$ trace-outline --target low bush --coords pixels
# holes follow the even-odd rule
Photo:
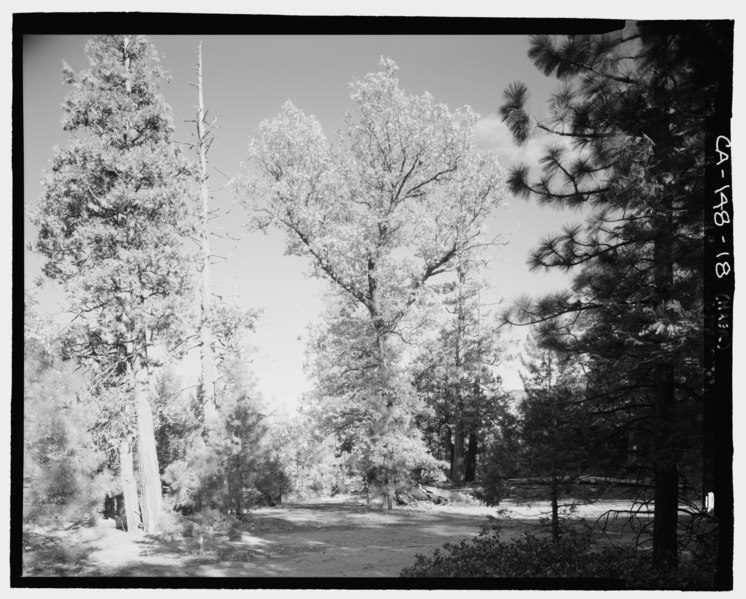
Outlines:
[[[71,544],[58,539],[53,542],[39,545],[24,551],[22,568],[24,576],[73,576],[80,575],[90,564],[88,557],[94,548],[80,545]]]
[[[649,553],[640,551],[632,547],[602,547],[593,542],[588,531],[571,530],[564,534],[556,545],[551,539],[526,533],[520,538],[504,541],[500,539],[498,528],[485,527],[476,538],[456,544],[447,544],[429,557],[418,555],[414,565],[403,570],[401,576],[410,577],[551,578],[598,578],[620,580],[630,589],[675,589],[702,590],[714,588],[714,560],[706,558],[681,563],[677,571],[666,574],[653,569]]]
[[[97,412],[85,378],[71,363],[62,361],[52,356],[44,359],[37,355],[26,355],[24,367],[23,496],[23,522],[44,525],[57,522],[73,523],[90,520],[90,514],[96,511],[102,498],[117,485],[112,476],[105,468],[106,455],[97,448],[91,429],[95,426]]]
[[[165,540],[189,536],[187,531],[191,532],[193,528],[193,523],[186,519],[177,512],[169,509],[164,509],[159,516],[158,525],[159,533]]]

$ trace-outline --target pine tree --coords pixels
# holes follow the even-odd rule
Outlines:
[[[529,476],[546,477],[549,483],[549,494],[551,506],[551,529],[553,541],[558,543],[560,534],[559,511],[559,500],[564,481],[573,480],[584,471],[584,463],[593,459],[586,450],[592,435],[588,415],[583,405],[584,387],[580,368],[568,355],[542,349],[530,341],[527,353],[530,359],[522,361],[526,372],[522,377],[526,395],[520,406],[520,436],[522,447],[522,473]]]
[[[157,90],[163,75],[155,48],[142,36],[98,36],[86,45],[90,67],[77,75],[65,64],[64,79],[72,88],[64,103],[63,128],[72,135],[65,148],[56,148],[35,218],[39,231],[36,247],[46,258],[44,273],[64,284],[76,322],[69,349],[81,363],[93,364],[115,385],[128,385],[136,412],[138,457],[142,490],[142,518],[145,531],[155,530],[161,505],[161,486],[155,445],[149,389],[152,346],[159,339],[174,338],[186,309],[192,273],[192,257],[185,251],[184,238],[195,230],[189,186],[194,171],[173,143],[174,131],[170,109]],[[130,440],[123,438],[120,455],[130,530],[136,529],[137,495],[133,482]]]
[[[691,415],[702,411],[702,323],[705,125],[718,83],[707,60],[711,49],[720,46],[719,28],[707,23],[641,23],[610,34],[574,36],[558,39],[546,35],[534,36],[529,56],[543,73],[556,76],[564,83],[551,102],[549,119],[534,121],[524,109],[529,92],[523,84],[512,84],[506,91],[501,113],[519,144],[540,131],[552,138],[541,161],[542,175],[532,182],[528,164],[513,168],[508,181],[515,195],[537,198],[540,203],[565,207],[586,206],[591,214],[584,225],[572,226],[542,241],[530,258],[533,268],[576,269],[572,291],[550,295],[535,302],[524,302],[507,315],[508,321],[540,323],[547,342],[556,349],[571,350],[594,358],[589,366],[604,383],[596,387],[598,401],[620,401],[647,421],[649,460],[654,480],[654,564],[661,569],[677,567],[677,520],[680,474],[691,456],[682,440],[701,437],[701,422]],[[645,400],[642,409],[632,397]]]
[[[431,313],[438,314],[432,327],[438,332],[435,338],[424,341],[413,366],[414,383],[434,414],[434,419],[423,419],[422,425],[436,431],[440,441],[445,441],[451,464],[451,479],[454,485],[460,486],[465,482],[473,482],[476,472],[476,458],[485,430],[485,424],[499,413],[502,393],[500,379],[492,370],[500,358],[499,331],[491,324],[494,318],[481,307],[481,294],[485,284],[480,278],[480,260],[473,254],[459,257],[455,271],[455,280],[443,285],[440,295],[440,310],[431,307]]]

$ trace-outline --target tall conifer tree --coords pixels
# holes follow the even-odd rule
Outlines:
[[[532,182],[528,164],[515,166],[508,180],[514,193],[559,207],[588,206],[590,216],[584,225],[572,226],[542,241],[530,258],[533,268],[575,269],[573,290],[518,305],[507,318],[513,321],[541,323],[544,339],[551,347],[580,352],[591,358],[590,366],[597,374],[597,399],[621,401],[643,425],[638,431],[647,437],[649,452],[647,460],[654,482],[654,564],[661,569],[677,567],[677,518],[680,478],[688,462],[701,450],[703,398],[703,266],[705,126],[719,83],[708,59],[722,50],[721,28],[705,23],[639,23],[609,34],[556,37],[542,35],[533,37],[529,55],[544,74],[557,76],[564,84],[551,100],[549,118],[537,122],[524,110],[529,90],[519,82],[507,88],[501,114],[520,144],[539,131],[552,138],[541,161],[542,175]]]
[[[186,308],[193,268],[191,256],[185,251],[184,238],[195,230],[189,187],[194,171],[173,143],[172,111],[158,91],[163,75],[155,48],[142,36],[96,36],[86,47],[90,68],[76,74],[65,64],[64,79],[72,88],[64,103],[63,128],[72,134],[67,146],[54,149],[51,172],[45,176],[43,193],[35,218],[39,231],[36,247],[47,259],[43,272],[64,284],[70,303],[70,310],[76,317],[70,348],[79,361],[95,364],[117,384],[129,386],[136,415],[137,450],[141,485],[141,514],[144,531],[155,530],[161,505],[161,488],[154,436],[149,384],[153,345],[159,338],[172,337]],[[133,486],[131,447],[126,437],[120,446],[129,530],[137,525],[137,493]]]

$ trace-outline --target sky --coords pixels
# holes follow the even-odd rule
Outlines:
[[[224,36],[149,35],[171,77],[161,91],[173,109],[177,141],[192,141],[197,100],[193,82],[198,43],[202,42],[205,102],[212,115],[218,115],[216,138],[209,155],[212,185],[219,187],[240,170],[249,140],[262,120],[273,117],[288,98],[303,111],[318,117],[328,138],[333,138],[350,106],[347,83],[377,69],[380,56],[390,57],[399,65],[399,83],[407,93],[421,94],[427,90],[453,110],[467,104],[483,117],[475,132],[479,143],[494,150],[505,171],[515,162],[536,163],[545,139],[532,141],[526,148],[516,148],[497,114],[505,87],[513,81],[523,81],[531,91],[529,110],[538,117],[545,113],[549,94],[556,89],[556,81],[541,74],[527,58],[527,36],[446,35]],[[239,241],[213,239],[213,250],[228,259],[213,266],[211,274],[216,293],[235,299],[244,307],[264,310],[251,341],[255,349],[252,366],[260,389],[268,401],[291,408],[310,385],[303,370],[309,325],[316,321],[323,307],[328,283],[308,276],[309,264],[305,258],[284,255],[285,235],[275,229],[266,234],[244,228],[248,215],[228,189],[214,191],[212,205],[230,212],[215,221],[217,233],[238,237]],[[23,45],[24,153],[25,207],[35,204],[39,199],[41,174],[48,166],[54,144],[64,145],[68,137],[60,128],[61,104],[68,90],[61,80],[63,59],[77,72],[87,66],[84,45],[89,36],[25,36]],[[535,296],[568,286],[564,273],[529,272],[525,262],[532,246],[565,223],[583,219],[579,213],[557,211],[506,195],[506,206],[498,209],[488,223],[490,233],[510,235],[508,244],[495,249],[486,277],[491,288],[481,296],[485,305],[509,302],[522,295]],[[65,298],[54,283],[46,283],[39,292],[40,308],[62,322],[65,318]],[[506,389],[520,389],[517,360],[507,361],[498,368]],[[40,272],[42,258],[26,250],[24,279],[28,288]],[[196,351],[178,369],[187,382],[199,371]],[[24,242],[33,241],[36,232],[27,217],[24,222]],[[519,339],[525,331],[506,331],[506,339]]]

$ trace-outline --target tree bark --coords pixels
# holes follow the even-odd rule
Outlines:
[[[142,515],[144,532],[152,532],[157,529],[158,520],[162,507],[162,492],[155,441],[153,417],[149,399],[149,388],[146,368],[141,367],[135,359],[134,374],[136,411],[137,409],[139,471],[142,488]]]
[[[627,467],[631,468],[636,466],[638,461],[637,456],[638,449],[637,444],[636,433],[633,429],[627,432],[627,446],[626,457],[627,455],[626,463]]]
[[[451,478],[455,487],[462,487],[464,480],[464,430],[463,419],[459,413],[454,426],[454,431],[453,456]]]
[[[672,411],[674,400],[674,384],[673,367],[660,366],[657,373],[656,428],[654,435],[654,470],[655,480],[654,505],[653,562],[655,567],[662,570],[676,568],[678,563],[677,527],[678,515],[678,474],[676,460],[673,454],[675,449],[671,447],[672,425]]]
[[[390,396],[390,374],[387,362],[385,331],[378,330],[379,366],[379,381],[383,411],[383,417],[380,429],[380,434],[385,435],[388,431],[393,421],[393,397]],[[384,489],[385,499],[384,504],[388,510],[392,510],[392,500],[391,473],[388,466],[384,463]]]
[[[129,441],[121,441],[119,452],[120,468],[120,480],[124,497],[125,516],[127,532],[132,533],[137,532],[140,521],[140,514],[138,498],[137,486],[134,475],[132,450]]]
[[[667,359],[663,346],[657,350],[662,354],[655,368],[655,392],[653,446],[653,465],[655,481],[653,549],[653,566],[661,570],[675,569],[678,563],[677,525],[678,517],[678,485],[677,452],[674,442],[674,411],[675,398],[673,365]],[[673,208],[670,192],[662,200],[663,205],[657,220],[658,236],[654,243],[654,256],[655,300],[657,312],[673,320],[677,318],[667,303],[672,299],[673,277]]]
[[[380,409],[383,414],[374,434],[384,436],[388,433],[393,422],[394,406],[394,398],[391,391],[391,375],[388,363],[388,356],[387,339],[389,332],[380,311],[378,293],[378,285],[375,259],[369,258],[368,263],[368,276],[369,312],[375,329],[378,366],[377,371],[378,378]],[[389,510],[393,508],[392,495],[392,474],[388,466],[384,462],[384,507]]]
[[[463,288],[466,280],[466,271],[459,256],[459,263],[457,267],[458,287],[456,318],[456,331],[454,360],[457,377],[453,390],[455,403],[454,436],[454,444],[451,477],[454,486],[459,487],[463,486],[464,458],[464,432],[463,417],[464,405],[462,387],[463,382],[461,372],[463,364],[462,347],[465,343],[463,337],[465,333],[465,313]]]
[[[443,439],[445,447],[446,455],[448,461],[450,465],[451,473],[453,473],[454,457],[455,454],[454,449],[454,444],[452,440],[452,432],[450,426],[445,426],[443,433]]]
[[[236,514],[240,516],[243,508],[242,504],[243,484],[243,480],[240,461],[240,457],[237,455],[235,458],[235,473],[236,471],[235,481],[236,487],[234,488],[235,498]]]
[[[474,482],[476,479],[476,461],[478,450],[478,437],[476,432],[472,430],[469,435],[469,439],[466,453],[465,476],[465,482]]]

